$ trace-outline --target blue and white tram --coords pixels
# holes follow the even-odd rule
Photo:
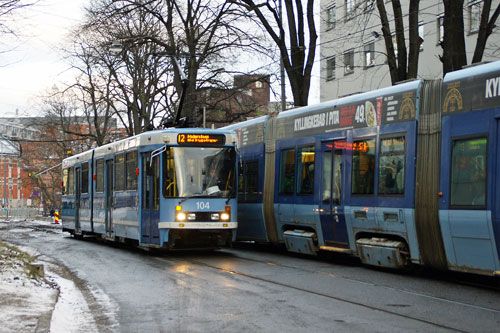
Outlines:
[[[99,147],[65,159],[63,165],[62,228],[76,237],[87,235],[96,235],[106,239],[135,243],[142,247],[154,247],[171,249],[228,246],[235,239],[237,226],[237,157],[235,133],[227,130],[185,129],[168,129],[148,132]]]
[[[241,161],[239,188],[239,222],[238,239],[284,244],[289,251],[314,255],[323,250],[345,253],[360,257],[363,263],[377,266],[399,268],[412,264],[424,265],[436,268],[490,275],[500,275],[500,153],[500,61],[451,73],[442,80],[415,81],[259,118],[226,127],[238,133]]]

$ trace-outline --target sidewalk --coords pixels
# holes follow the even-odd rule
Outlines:
[[[18,332],[49,332],[53,333],[84,332],[99,331],[90,313],[88,305],[80,290],[67,274],[63,274],[67,269],[57,264],[56,261],[38,254],[33,248],[21,247],[0,240],[0,329],[1,333]],[[31,223],[37,225],[52,225],[52,218],[44,220],[29,221],[23,220],[0,220],[0,232],[8,232],[11,230],[1,227],[8,223]]]
[[[32,257],[16,248],[4,242],[0,242],[0,321],[3,332],[49,332],[52,313],[57,301],[59,294],[59,289],[57,284],[53,281],[44,277],[44,273],[31,266]]]

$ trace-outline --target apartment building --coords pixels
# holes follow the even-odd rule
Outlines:
[[[382,35],[380,16],[375,0],[321,0],[321,23],[320,61],[321,71],[320,100],[325,101],[352,94],[373,90],[391,85],[384,39]],[[420,47],[418,78],[423,79],[434,79],[442,77],[442,64],[440,60],[442,53],[441,43],[443,36],[443,26],[444,6],[442,0],[421,0],[419,14],[419,34],[423,41]],[[470,63],[475,48],[483,1],[479,0],[464,0],[464,26],[468,63]],[[495,28],[493,34],[489,37],[484,56],[482,61],[492,61],[500,59],[500,28]],[[408,20],[409,0],[401,0],[405,28],[406,44],[408,50]],[[384,0],[392,31],[394,31],[394,18],[391,1]],[[491,12],[492,14],[500,0],[493,0]]]

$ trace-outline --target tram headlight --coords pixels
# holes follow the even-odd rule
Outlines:
[[[186,214],[183,212],[178,212],[176,215],[176,220],[179,221],[185,221],[186,219]]]
[[[226,212],[224,212],[220,214],[220,220],[224,221],[228,221],[230,218],[230,214]]]
[[[191,213],[187,215],[187,219],[191,221],[197,220],[196,219],[196,215],[195,213]]]
[[[218,221],[220,216],[219,215],[218,213],[212,213],[211,216],[211,220],[216,220]]]

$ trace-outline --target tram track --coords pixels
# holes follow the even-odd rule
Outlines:
[[[122,248],[161,262],[168,262],[185,263],[251,280],[292,290],[305,294],[324,298],[378,312],[414,321],[423,325],[430,325],[438,330],[444,330],[460,332],[469,332],[474,330],[469,327],[465,329],[460,327],[455,323],[449,320],[442,321],[422,313],[421,309],[414,315],[409,307],[415,305],[410,302],[404,303],[388,299],[384,304],[375,304],[369,301],[365,301],[361,298],[335,292],[336,288],[323,291],[313,284],[309,285],[282,280],[276,274],[269,275],[270,270],[266,269],[264,275],[252,270],[245,270],[253,264],[269,267],[275,267],[279,270],[277,274],[282,276],[286,274],[299,276],[301,275],[315,277],[315,279],[323,279],[323,277],[331,277],[333,281],[340,279],[350,282],[351,286],[359,285],[359,289],[364,288],[383,288],[393,293],[403,293],[413,297],[424,298],[431,302],[441,302],[452,307],[457,306],[464,307],[464,314],[468,310],[478,312],[487,312],[496,317],[500,317],[500,309],[492,308],[437,296],[405,288],[400,288],[383,283],[372,282],[362,278],[352,277],[345,274],[341,275],[334,271],[327,268],[314,269],[313,265],[300,265],[299,261],[295,262],[292,257],[285,255],[285,262],[280,262],[264,253],[260,255],[255,251],[249,251],[248,255],[241,251],[231,249],[213,252],[207,255],[206,251],[193,251],[164,253],[156,252],[146,252],[127,246]],[[0,224],[0,230],[15,229],[24,229],[47,233],[60,233],[56,226],[47,225],[39,227],[30,222],[8,225]],[[103,243],[100,239],[88,238],[92,242]],[[228,266],[228,260],[220,261],[217,259],[232,259]],[[324,264],[329,264],[324,261],[318,261]],[[375,292],[380,294],[380,290]],[[456,282],[446,281],[452,283]]]
[[[391,307],[398,308],[403,308],[409,306],[404,304],[387,304],[384,306],[378,306],[341,296],[329,294],[325,292],[321,292],[268,278],[238,270],[230,269],[203,261],[183,256],[181,257],[169,254],[156,258],[163,260],[187,263],[201,266],[222,272],[254,280],[259,281],[294,290],[311,295],[318,296],[365,308],[370,310],[377,311],[403,318],[431,325],[437,328],[457,332],[470,332],[459,327],[447,325],[423,318],[418,316],[414,316],[393,310],[387,308]],[[340,278],[352,282],[375,287],[381,287],[396,292],[408,294],[413,296],[425,298],[431,300],[460,306],[481,311],[485,311],[500,315],[500,310],[449,299],[422,293],[406,289],[392,287],[352,278],[335,276],[335,278]],[[331,274],[325,272],[272,262],[244,257],[231,252],[231,256],[239,260],[248,261],[265,265],[277,266],[282,268],[295,270],[309,274],[317,274],[326,275]]]

